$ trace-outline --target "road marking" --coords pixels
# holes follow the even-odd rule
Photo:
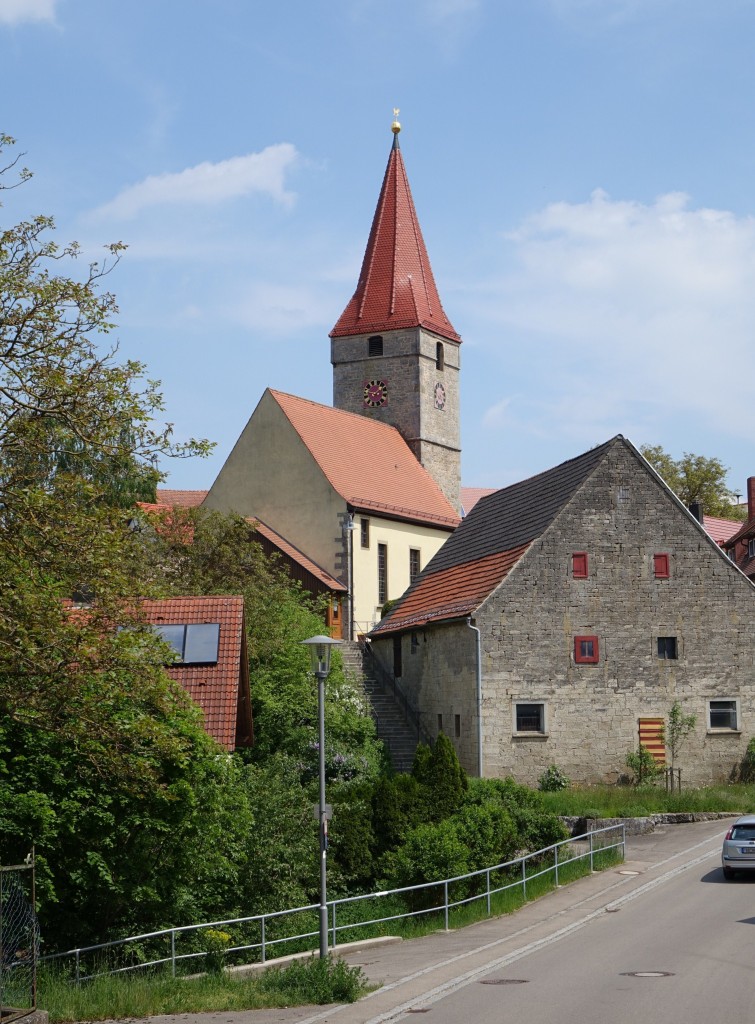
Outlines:
[[[410,1010],[428,1007],[456,991],[474,982],[482,975],[515,962],[551,944],[571,935],[612,908],[616,909],[643,895],[688,869],[704,862],[718,852],[717,847],[701,854],[693,860],[682,863],[624,895],[588,913],[582,918],[542,938],[529,943],[503,956],[464,973],[390,1009],[366,1020],[363,1024],[386,1024],[408,1014]],[[433,964],[378,989],[359,1000],[362,1005],[370,999],[404,986],[423,976],[506,943],[543,925],[545,921],[538,921],[505,936]],[[625,877],[598,893],[589,896],[552,916],[555,918],[564,915],[625,884],[629,880]],[[316,1024],[356,1005],[342,1004],[301,1020],[296,1024]],[[654,869],[713,842],[720,843],[720,836],[713,836],[654,864]]]

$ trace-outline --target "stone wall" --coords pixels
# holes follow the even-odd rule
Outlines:
[[[626,772],[625,756],[637,746],[640,718],[666,718],[675,699],[681,702],[684,713],[697,715],[696,729],[684,742],[676,762],[686,786],[730,778],[755,731],[755,589],[627,446],[613,445],[604,460],[474,616],[482,634],[483,774],[534,783],[548,765],[555,763],[574,780],[584,782],[615,781]],[[474,632],[461,623],[419,630],[413,656],[410,633],[402,637],[404,683],[430,724],[442,713],[444,731],[453,738],[465,769],[476,771],[476,730]],[[710,700],[738,701],[738,729],[710,729],[708,715]],[[545,730],[516,732],[516,703],[533,703],[545,709]],[[573,639],[581,634],[598,638],[599,658],[597,664],[576,664]],[[658,637],[677,637],[678,659],[664,660],[658,657]],[[572,554],[587,552],[588,578],[573,578]],[[669,555],[669,578],[655,578],[654,554]],[[455,714],[461,714],[461,736],[454,737]]]

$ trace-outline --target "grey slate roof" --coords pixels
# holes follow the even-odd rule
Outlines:
[[[624,439],[621,434],[573,459],[530,478],[495,492],[479,500],[441,549],[428,564],[423,574],[438,572],[500,552],[511,550],[531,541],[542,534],[578,488],[597,466],[611,446]]]

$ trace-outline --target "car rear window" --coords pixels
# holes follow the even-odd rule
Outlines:
[[[751,825],[735,826],[732,831],[732,839],[742,840],[746,839],[749,840],[755,839],[755,824]]]

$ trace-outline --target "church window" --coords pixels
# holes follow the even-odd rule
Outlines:
[[[378,357],[383,355],[383,337],[379,335],[370,336],[368,340],[368,357]]]
[[[383,605],[388,599],[388,549],[386,544],[378,544],[378,604]]]
[[[444,347],[442,342],[437,342],[436,347],[436,369],[443,370],[445,362]]]
[[[409,574],[410,582],[414,580],[420,573],[420,550],[411,548],[409,552]]]
[[[360,518],[360,541],[362,549],[368,549],[370,545],[370,520],[367,518]]]

